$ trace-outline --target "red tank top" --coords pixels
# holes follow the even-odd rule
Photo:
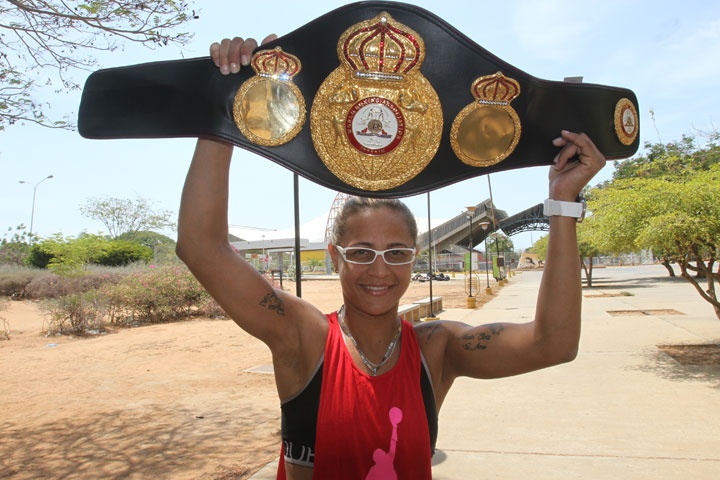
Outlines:
[[[411,324],[403,321],[400,359],[391,371],[373,378],[356,366],[347,349],[337,319],[337,313],[328,315],[330,326],[324,354],[323,377],[317,426],[313,479],[378,480],[410,479],[431,480],[431,450],[427,418],[420,385],[421,358],[418,343]],[[279,478],[285,478],[282,459]]]

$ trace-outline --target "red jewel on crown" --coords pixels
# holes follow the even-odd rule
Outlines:
[[[403,80],[405,76],[421,65],[424,59],[425,53],[424,43],[418,34],[408,27],[397,22],[385,11],[373,18],[355,25],[343,33],[338,44],[338,57],[343,62],[353,71],[355,78],[375,80]]]

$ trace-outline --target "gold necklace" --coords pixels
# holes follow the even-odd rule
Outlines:
[[[375,363],[369,360],[359,346],[357,342],[352,335],[344,320],[344,305],[337,311],[340,326],[342,331],[352,342],[359,354],[362,361],[372,376],[377,376],[377,370],[387,363],[394,352],[402,330],[402,322],[400,321],[397,332],[390,342],[382,359],[379,363]]]

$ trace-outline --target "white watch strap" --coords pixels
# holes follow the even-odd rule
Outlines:
[[[554,200],[549,198],[544,201],[544,210],[543,212],[545,216],[562,216],[573,217],[579,219],[583,219],[585,211],[585,206],[584,202],[570,202]]]

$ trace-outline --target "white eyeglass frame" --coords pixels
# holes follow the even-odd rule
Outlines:
[[[346,262],[359,265],[369,265],[374,263],[377,259],[379,255],[386,265],[395,266],[399,266],[411,264],[415,261],[417,253],[416,248],[408,247],[397,247],[384,250],[377,250],[367,247],[362,246],[348,247],[343,247],[335,244],[335,248]],[[346,255],[347,250],[365,250],[373,252],[375,255],[371,261],[365,262],[361,262],[349,260]],[[390,263],[385,259],[384,254],[393,251],[408,251],[412,253],[412,257],[409,261],[400,263]]]

